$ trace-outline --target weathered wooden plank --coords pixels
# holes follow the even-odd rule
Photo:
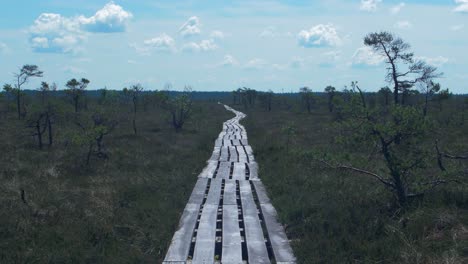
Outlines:
[[[250,147],[252,146],[246,145],[245,148],[246,151],[248,156],[249,156],[249,158],[251,162],[255,160],[252,148]]]
[[[189,199],[189,203],[197,204],[201,204],[205,195],[208,179],[206,178],[198,178],[198,179],[194,188]]]
[[[225,146],[221,147],[221,152],[219,160],[222,161],[228,161],[229,153],[228,146]]]
[[[209,161],[208,160],[207,165],[200,174],[199,177],[202,178],[212,178],[216,169],[218,161]]]
[[[230,156],[230,160],[228,161],[237,162],[238,158],[237,150],[236,150],[235,146],[229,146],[228,149],[229,147]]]
[[[269,203],[264,203],[266,204],[261,204],[261,208],[264,219],[268,232],[269,237],[275,258],[278,263],[295,263],[296,259],[294,256],[288,240],[284,231],[284,229],[277,221],[277,213],[273,206]]]
[[[238,211],[237,205],[223,205],[223,229],[222,252],[222,258],[221,260],[223,264],[227,263],[232,264],[238,264],[242,263],[242,257],[241,238],[238,217],[239,212]]]
[[[237,205],[237,204],[236,197],[237,199],[236,190],[236,186],[235,181],[231,180],[226,180],[225,183],[224,193],[223,202],[224,205]]]
[[[250,180],[259,180],[258,173],[258,164],[255,162],[250,161],[252,162],[248,163],[250,174]]]
[[[196,204],[188,203],[185,208],[179,223],[179,226],[172,239],[171,244],[169,248],[164,261],[167,263],[176,262],[185,262],[187,259],[192,239],[192,235],[195,227],[200,207],[200,204]]]
[[[218,205],[210,204],[205,204],[203,209],[198,228],[195,244],[193,259],[193,263],[214,263],[215,244],[216,228],[216,221],[217,215]]]
[[[220,156],[220,147],[214,147],[214,149],[211,156],[209,160],[214,161],[215,161],[219,160]]]
[[[232,144],[230,145],[235,146],[239,146],[240,144],[240,140],[238,139],[232,139]]]
[[[232,179],[237,180],[245,180],[246,178],[246,173],[245,163],[234,163],[233,175]]]
[[[263,233],[260,221],[258,215],[257,207],[253,199],[252,192],[249,181],[239,181],[240,185],[240,189],[243,212],[244,221],[246,238],[248,251],[249,263],[270,263]]]
[[[221,189],[222,179],[211,179],[211,182],[209,191],[207,196],[207,200],[205,201],[205,205],[207,204],[214,205],[218,206],[219,204],[220,197],[221,193]]]
[[[231,162],[220,162],[220,164],[216,178],[223,179],[229,179],[230,173]]]
[[[271,202],[267,194],[266,188],[265,187],[261,181],[252,181],[253,184],[260,204],[270,204]]]
[[[246,163],[248,159],[247,160],[247,156],[243,150],[242,146],[238,146],[237,149],[238,147],[239,158],[238,156],[239,160],[238,158],[239,161],[238,162],[242,163]]]

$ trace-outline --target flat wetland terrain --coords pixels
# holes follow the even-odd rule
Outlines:
[[[265,185],[299,263],[466,263],[468,256],[468,190],[466,182],[468,164],[465,156],[468,139],[468,124],[465,114],[466,97],[454,95],[439,102],[430,102],[426,118],[422,116],[420,95],[409,96],[406,106],[385,105],[381,94],[352,91],[336,92],[332,101],[325,93],[272,94],[251,90],[226,93],[222,102],[248,115],[241,122],[245,127],[259,167],[259,176]],[[72,101],[59,94],[47,94],[44,104],[39,94],[23,96],[28,113],[18,118],[13,100],[4,92],[0,98],[0,150],[0,263],[161,263],[164,258],[179,220],[199,174],[210,157],[223,122],[235,116],[214,99],[190,100],[190,93],[167,95],[157,91],[139,94],[135,105],[129,92],[112,92],[101,90],[100,96],[83,94],[76,112]],[[398,196],[390,176],[391,169],[400,171],[406,187],[405,196]],[[375,131],[382,131],[389,148],[382,150]],[[187,109],[189,113],[180,128],[174,121]],[[48,121],[52,127],[53,140],[49,142]],[[393,157],[391,164],[385,158],[385,150]],[[398,145],[388,139],[398,134]],[[399,127],[392,126],[396,119]]]

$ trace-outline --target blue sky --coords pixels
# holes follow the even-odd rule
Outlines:
[[[438,67],[445,75],[438,81],[455,93],[468,93],[468,0],[410,1],[376,0],[327,0],[309,1],[240,0],[234,1],[198,0],[114,0],[16,0],[2,5],[2,15],[0,19],[0,83],[12,82],[14,72],[24,64],[37,64],[46,73],[41,81],[56,82],[61,89],[68,79],[85,77],[91,80],[90,89],[108,88],[119,89],[138,82],[148,89],[162,89],[166,83],[171,83],[174,90],[181,90],[186,85],[190,85],[196,90],[212,91],[219,90],[229,91],[241,86],[278,92],[296,91],[305,85],[320,92],[329,84],[341,89],[352,81],[358,81],[366,91],[375,91],[384,85],[385,65],[379,56],[363,46],[363,38],[367,33],[384,30],[391,31],[411,44],[416,57]],[[37,80],[29,83],[26,88],[35,89],[39,84]]]

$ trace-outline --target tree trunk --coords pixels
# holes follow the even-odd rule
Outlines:
[[[87,167],[89,165],[92,152],[93,148],[93,144],[91,143],[90,142],[89,147],[87,155],[86,163]]]
[[[399,203],[401,207],[404,207],[406,205],[407,201],[407,194],[406,189],[403,183],[399,174],[395,172],[391,174],[394,180],[395,187],[397,194],[397,198]]]
[[[40,125],[41,118],[39,118],[36,123],[36,131],[38,139],[38,145],[39,149],[42,149],[43,145],[42,141],[42,137],[41,124]]]
[[[52,146],[53,142],[53,133],[52,128],[51,119],[49,114],[47,114],[47,120],[48,132],[49,146]]]
[[[18,119],[21,119],[21,107],[20,96],[21,94],[20,89],[18,86],[17,93],[17,107]]]
[[[101,134],[100,134],[98,138],[96,139],[97,147],[97,152],[101,154],[102,152],[102,144],[103,136],[105,135]]]
[[[383,137],[380,137],[381,145],[381,149],[382,153],[384,156],[387,167],[390,171],[393,180],[392,181],[394,185],[394,189],[393,190],[398,202],[401,207],[405,206],[407,201],[407,195],[405,183],[401,180],[401,176],[396,167],[393,160],[389,149],[388,148],[388,144]]]
[[[133,122],[133,126],[134,134],[137,135],[136,121],[137,107],[137,100],[136,96],[133,96],[132,100],[133,102],[133,109],[134,113]]]

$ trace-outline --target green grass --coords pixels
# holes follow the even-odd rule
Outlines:
[[[131,124],[130,106],[120,106],[120,111],[112,114],[119,123],[115,130],[104,139],[104,147],[109,159],[92,158],[89,166],[84,165],[86,149],[71,144],[67,135],[78,128],[62,116],[56,123],[56,143],[51,149],[38,150],[32,137],[28,136],[23,121],[16,120],[13,112],[0,116],[1,151],[0,164],[0,263],[160,263],[164,257],[173,234],[177,227],[180,216],[196,181],[197,176],[210,156],[215,139],[222,128],[222,122],[233,116],[221,106],[214,103],[203,102],[195,104],[194,114],[181,133],[175,133],[169,122],[169,117],[165,111],[158,108],[152,108],[147,112],[139,112],[137,120],[139,134],[134,136]],[[21,201],[20,189],[25,191],[26,205]]]
[[[334,116],[326,111],[326,107],[320,107],[309,114],[303,113],[297,108],[287,111],[278,107],[271,112],[255,109],[246,110],[248,117],[244,122],[260,168],[259,175],[266,186],[269,194],[290,239],[299,263],[466,263],[468,259],[468,189],[465,184],[450,184],[428,194],[420,201],[415,201],[405,210],[396,211],[390,194],[380,183],[363,175],[326,168],[312,159],[312,153],[346,153],[351,157],[362,154],[359,149],[344,149],[334,143],[333,138],[339,133],[333,123]],[[466,149],[467,136],[465,127],[454,125],[443,128],[445,146],[455,149]],[[288,151],[286,147],[286,134],[283,127],[295,126],[296,132]],[[461,167],[466,169],[468,165],[466,161],[460,161]],[[375,162],[370,159],[369,166]],[[236,106],[242,111],[242,106]]]

